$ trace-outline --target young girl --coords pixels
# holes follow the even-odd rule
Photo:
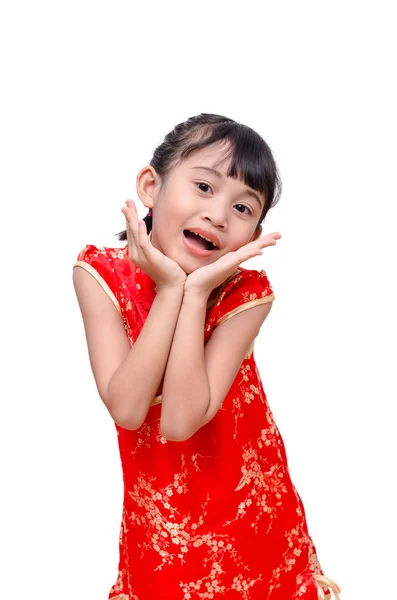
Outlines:
[[[253,600],[313,600],[339,598],[340,587],[323,573],[307,525],[303,503],[290,478],[284,444],[269,407],[254,357],[254,341],[273,304],[274,293],[264,270],[248,270],[239,265],[280,240],[280,232],[262,236],[261,222],[280,197],[281,181],[271,150],[262,138],[250,128],[220,115],[202,114],[176,126],[155,151],[152,161],[137,174],[137,191],[149,214],[139,221],[133,200],[122,207],[127,229],[117,236],[128,243],[122,248],[86,246],[78,255],[73,279],[84,323],[90,360],[98,391],[116,426],[124,481],[124,502],[120,535],[119,573],[108,597],[113,600],[189,600],[208,599]]]

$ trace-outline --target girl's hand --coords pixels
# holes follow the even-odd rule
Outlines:
[[[126,207],[122,207],[121,210],[125,216],[128,246],[128,252],[129,258],[135,265],[141,269],[154,281],[158,288],[171,287],[183,287],[186,280],[186,274],[175,261],[167,257],[153,246],[150,241],[148,236],[145,221],[139,220],[134,202],[131,200],[126,200]]]
[[[209,295],[213,289],[222,284],[225,279],[231,275],[241,263],[257,255],[261,255],[263,248],[276,245],[277,240],[281,238],[281,234],[276,231],[249,243],[235,251],[230,252],[224,255],[214,262],[210,264],[197,269],[187,276],[184,288],[185,292],[190,292]]]

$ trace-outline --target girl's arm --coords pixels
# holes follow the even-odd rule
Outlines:
[[[177,286],[160,288],[155,298],[143,327],[134,345],[130,347],[120,315],[113,303],[96,280],[85,269],[76,267],[73,271],[73,281],[83,319],[91,365],[99,394],[114,421],[125,429],[137,429],[142,425],[164,374],[165,369],[183,297],[183,287]]]
[[[262,303],[240,312],[216,327],[205,347],[203,337],[207,298],[207,294],[189,293],[185,292],[165,373],[162,394],[162,407],[160,429],[164,438],[173,441],[182,441],[188,439],[201,427],[210,421],[219,409],[236,376],[245,356],[258,333],[262,324],[270,311],[273,302],[265,300]]]

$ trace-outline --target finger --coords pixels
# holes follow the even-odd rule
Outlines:
[[[258,247],[263,248],[268,247],[266,246],[276,245],[277,241],[278,238],[273,237],[273,235],[267,235],[269,236],[262,237],[255,241],[250,243],[250,244],[254,244]]]
[[[258,256],[263,254],[263,250],[260,248],[256,248],[254,249],[247,250],[243,252],[242,252],[238,259],[240,263],[253,257]]]
[[[275,243],[282,237],[280,233],[276,232],[269,234],[263,238],[259,238],[262,239],[266,239],[274,243]]]
[[[252,257],[262,254],[262,250],[260,248],[253,246],[249,247],[245,246],[237,250],[228,253],[219,259],[218,260],[223,262],[225,268],[236,268],[238,265]]]
[[[123,207],[122,211],[125,216],[126,220],[126,233],[129,252],[129,256],[131,260],[136,261],[138,257],[139,253],[138,234],[138,224],[136,216],[136,211],[134,211],[132,205],[133,205],[132,201],[126,201],[126,207]]]
[[[127,208],[123,211],[126,216],[127,226],[127,231],[129,230],[131,234],[136,242],[138,241],[138,219],[135,205],[132,200],[126,200]]]
[[[138,223],[138,240],[139,246],[145,254],[146,251],[147,252],[149,246],[149,242],[146,224],[143,220],[139,220]]]
[[[276,240],[280,238],[281,236],[281,235],[276,233],[273,233],[269,234],[265,235],[267,236],[263,236],[258,239],[258,241],[271,240]]]
[[[135,204],[133,200],[129,199],[125,201],[128,209],[131,214],[137,217],[137,212]]]
[[[242,248],[236,251],[235,254],[234,261],[235,267],[249,259],[263,254],[263,250],[260,248],[256,247],[252,247],[250,248]]]

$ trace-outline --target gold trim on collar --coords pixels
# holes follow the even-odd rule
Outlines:
[[[83,261],[78,261],[73,265],[73,269],[76,267],[82,267],[92,275],[99,283],[116,307],[121,315],[121,311],[120,306],[118,301],[114,294],[106,282],[98,272],[89,264]]]

